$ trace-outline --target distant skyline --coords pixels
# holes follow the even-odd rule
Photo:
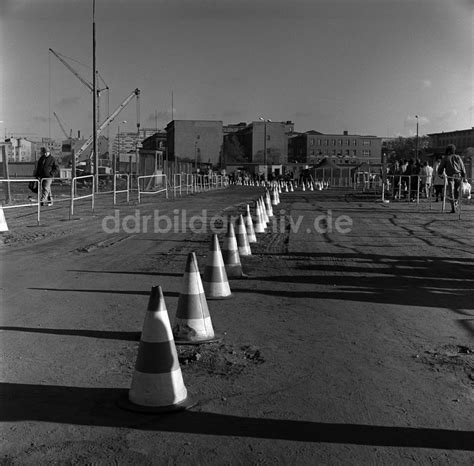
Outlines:
[[[226,124],[255,121],[261,116],[276,121],[293,120],[296,131],[316,130],[325,133],[371,134],[382,137],[411,136],[416,133],[417,114],[420,134],[467,129],[473,127],[474,95],[474,1],[467,0],[221,0],[96,0],[95,15],[98,71],[110,89],[110,113],[136,88],[140,89],[141,127],[163,128],[172,119],[171,96],[173,92],[175,119],[221,120]],[[49,52],[50,48],[70,58],[69,62],[83,78],[92,81],[92,0],[3,0],[0,4],[0,57],[2,64],[0,78],[0,137],[12,133],[60,139],[64,136],[52,113],[57,113],[66,129],[89,137],[92,131],[92,96],[85,86]],[[136,130],[136,109],[133,100],[110,126],[110,138],[118,131]],[[101,110],[102,121],[107,109],[104,104]]]

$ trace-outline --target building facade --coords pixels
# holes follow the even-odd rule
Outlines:
[[[241,128],[234,131],[226,131],[226,140],[224,146],[226,149],[225,158],[226,162],[231,163],[237,162],[262,165],[262,166],[273,165],[282,165],[288,163],[288,141],[294,130],[294,123],[290,121],[281,122],[263,121],[254,121],[244,126],[241,122],[239,125],[229,125],[232,129],[238,126]],[[239,157],[232,153],[230,152],[237,152]]]
[[[312,164],[317,164],[326,159],[331,160],[338,165],[359,165],[363,163],[374,165],[380,165],[382,162],[382,138],[370,135],[359,135],[349,134],[347,130],[340,134],[325,134],[315,131],[309,131],[298,135],[290,139],[292,158],[292,162]]]
[[[195,167],[199,167],[203,165],[220,166],[222,162],[223,130],[223,126],[222,121],[206,120],[173,120],[166,126],[167,140],[167,154],[169,161],[188,162],[193,163]]]

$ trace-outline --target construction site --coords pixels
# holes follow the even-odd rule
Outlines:
[[[474,386],[472,280],[474,268],[472,227],[474,207],[466,200],[459,215],[443,212],[440,204],[384,201],[370,193],[318,183],[232,185],[217,179],[199,189],[161,191],[138,202],[137,192],[96,195],[93,211],[90,198],[78,199],[71,217],[69,201],[42,210],[39,224],[35,206],[5,210],[2,239],[2,432],[2,464],[470,464],[472,459],[472,409]]]

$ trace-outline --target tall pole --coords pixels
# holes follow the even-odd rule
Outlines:
[[[419,134],[418,136],[419,124],[418,115],[416,115],[416,149],[415,160],[419,159],[418,158],[418,144],[419,144],[418,140]]]
[[[96,104],[97,100],[96,77],[96,44],[95,21],[95,0],[93,0],[93,144],[94,168],[93,173],[95,176],[95,187],[98,192],[99,180],[98,158],[97,123],[97,117]]]

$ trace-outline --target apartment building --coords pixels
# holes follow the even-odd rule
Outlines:
[[[292,158],[291,162],[314,164],[318,164],[325,159],[331,160],[338,165],[358,165],[362,163],[367,163],[373,165],[380,165],[382,161],[382,138],[370,135],[361,135],[349,134],[347,130],[340,134],[326,134],[315,131],[309,131],[290,138],[289,142],[292,146],[291,150]]]

